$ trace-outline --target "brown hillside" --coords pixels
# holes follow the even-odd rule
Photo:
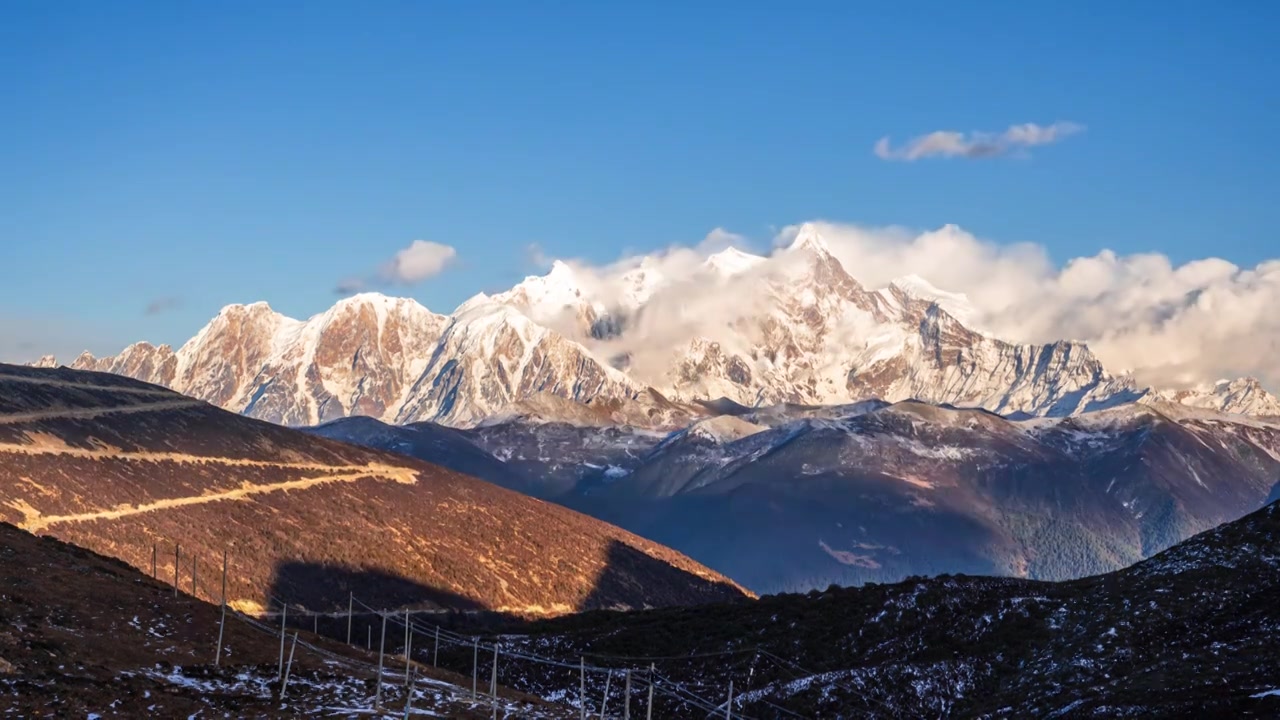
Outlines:
[[[50,538],[37,537],[0,522],[0,713],[6,717],[109,718],[175,718],[212,716],[245,718],[369,716],[376,695],[377,653],[299,632],[285,698],[278,694],[279,637],[274,630],[228,613],[222,640],[221,664],[214,667],[219,632],[220,608],[152,580],[120,562]],[[415,661],[413,709],[437,717],[490,718],[492,706],[485,697],[471,698],[470,665],[457,665],[462,675]],[[577,717],[577,713],[499,686],[501,715],[545,719]],[[405,703],[404,660],[391,630],[382,693],[383,705],[397,717]]]
[[[590,608],[682,605],[739,597],[743,591],[724,578],[673,551],[596,520],[433,465],[378,451],[363,449],[232,414],[155,386],[101,373],[0,365],[0,519],[111,555],[149,573],[155,546],[160,578],[172,580],[175,542],[180,545],[180,576],[189,578],[192,560],[210,574],[225,548],[231,555],[230,599],[251,610],[269,605],[272,597],[314,609],[344,608],[349,591],[380,605],[484,609],[524,614],[555,614]]]

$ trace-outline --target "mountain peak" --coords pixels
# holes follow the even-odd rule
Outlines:
[[[251,314],[268,313],[275,313],[266,301],[258,301],[246,304],[235,303],[227,305],[220,309],[218,316],[224,316],[232,314],[245,313]]]
[[[722,251],[709,256],[703,263],[706,267],[725,276],[732,276],[748,270],[760,263],[765,262],[766,258],[757,255],[746,253],[733,247],[729,247]]]
[[[911,274],[894,279],[890,283],[908,296],[937,305],[966,326],[973,325],[978,315],[978,311],[971,303],[966,294],[950,292],[940,289],[919,275]]]
[[[554,260],[549,271],[545,277],[549,279],[557,279],[572,280],[574,277],[574,272],[571,266],[560,260]]]
[[[788,250],[807,250],[815,253],[828,254],[831,250],[813,222],[801,225]]]

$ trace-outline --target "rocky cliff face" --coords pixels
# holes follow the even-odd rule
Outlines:
[[[73,368],[111,372],[166,386],[236,412],[284,424],[311,424],[349,415],[392,417],[425,367],[447,320],[411,300],[367,294],[344,299],[327,311],[304,322],[282,316],[264,303],[228,306],[179,350],[142,343],[131,345],[118,356],[98,359],[84,353],[71,364]]]

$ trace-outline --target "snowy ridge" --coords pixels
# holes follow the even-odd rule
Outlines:
[[[970,328],[975,311],[964,296],[938,289],[917,276],[905,276],[878,290],[867,289],[841,266],[814,225],[801,227],[791,245],[766,258],[730,248],[704,258],[692,281],[717,284],[718,293],[742,299],[710,323],[702,306],[685,307],[680,294],[691,280],[672,282],[654,260],[646,260],[622,275],[619,287],[599,288],[597,278],[556,261],[545,275],[528,277],[506,292],[473,296],[448,316],[434,314],[414,301],[367,293],[346,298],[305,322],[285,317],[263,303],[228,306],[178,350],[139,342],[111,358],[78,357],[73,367],[108,371],[160,384],[237,412],[286,424],[310,424],[353,414],[400,422],[428,420],[467,425],[543,393],[582,403],[628,403],[655,391],[665,401],[688,404],[721,397],[747,407],[778,404],[839,405],[875,398],[890,402],[911,399],[985,409],[1012,416],[1066,416],[1136,402],[1171,402],[1222,413],[1280,416],[1280,402],[1253,379],[1226,380],[1209,387],[1177,391],[1142,388],[1131,376],[1110,374],[1085,344],[1063,341],[1042,345],[1008,343]],[[630,338],[636,318],[692,329],[656,340]],[[658,412],[648,424],[658,427],[670,415]],[[647,353],[645,363],[630,363],[636,350]],[[634,420],[644,412],[621,412]]]

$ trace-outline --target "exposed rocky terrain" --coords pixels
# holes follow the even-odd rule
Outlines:
[[[116,375],[69,370],[0,366],[0,520],[76,543],[150,572],[154,553],[171,560],[177,543],[185,574],[190,563],[212,570],[226,549],[236,569],[228,593],[239,608],[265,608],[271,595],[315,610],[345,607],[348,591],[360,587],[368,600],[388,609],[404,605],[551,615],[594,607],[688,604],[739,596],[742,592],[725,578],[671,550],[585,516],[412,458],[331,441],[230,413],[164,389]]]

